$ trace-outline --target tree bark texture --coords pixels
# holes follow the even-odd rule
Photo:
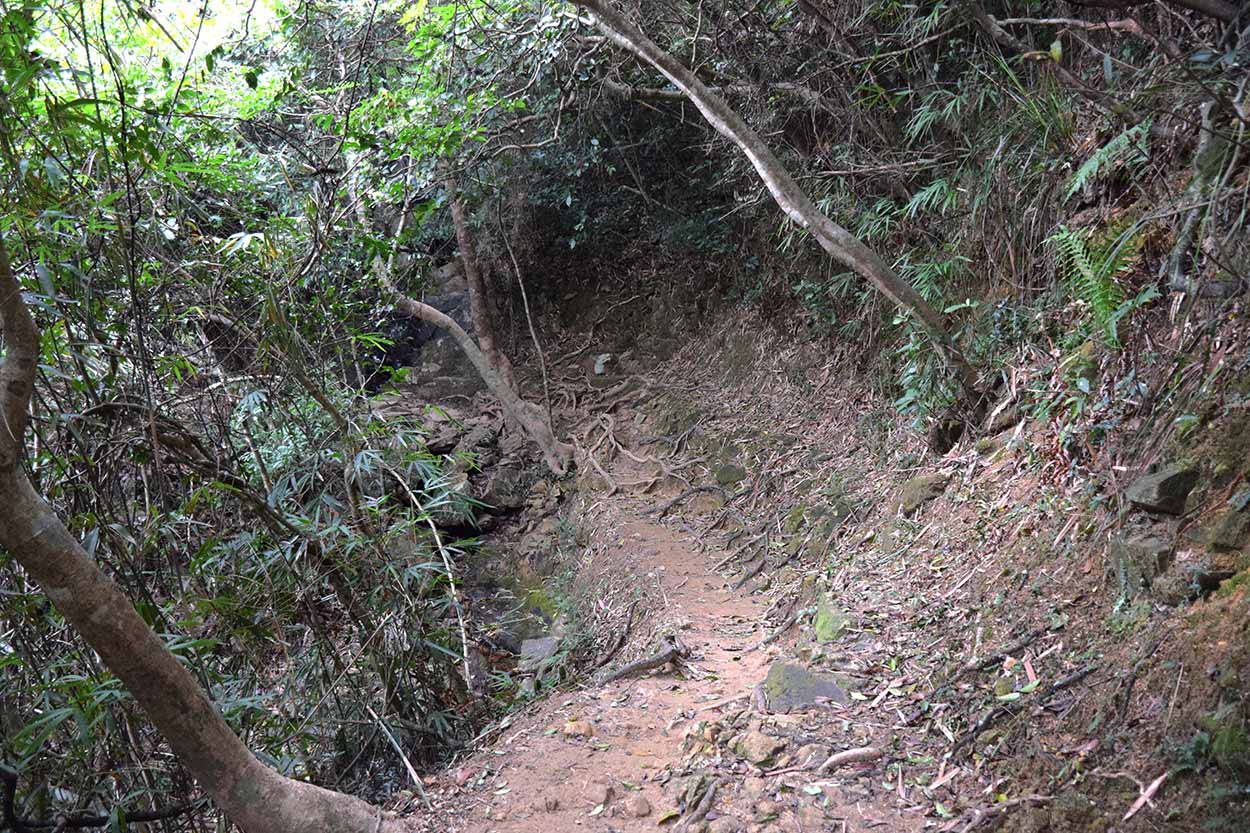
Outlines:
[[[332,833],[402,833],[410,826],[357,798],[287,778],[261,764],[233,731],[190,673],[143,620],[119,586],[98,567],[30,483],[22,466],[29,407],[40,349],[38,330],[10,267],[4,243],[0,239],[0,329],[4,343],[4,359],[0,369],[0,501],[0,543],[41,587],[49,600],[100,656],[164,736],[181,762],[229,819],[247,833],[290,833],[304,829]]]
[[[865,279],[900,308],[914,317],[926,332],[932,343],[955,374],[959,384],[972,403],[980,400],[976,374],[969,362],[952,340],[940,315],[900,276],[878,255],[844,228],[823,214],[758,134],[719,96],[678,60],[662,49],[604,0],[572,0],[576,5],[590,12],[595,23],[611,41],[659,71],[691,100],[711,126],[738,146],[752,164],[778,205],[790,219],[813,234],[822,248],[839,262]]]
[[[453,177],[446,177],[445,182],[448,193],[450,208],[468,290],[470,314],[480,350],[488,362],[511,387],[515,387],[511,363],[498,347],[493,320],[488,306],[486,293],[475,250],[460,197],[458,184]]]

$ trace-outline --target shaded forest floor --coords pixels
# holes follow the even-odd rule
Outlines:
[[[924,451],[924,438],[840,357],[735,312],[700,327],[667,358],[643,353],[631,336],[600,334],[593,350],[553,350],[561,417],[579,446],[579,475],[557,523],[574,533],[559,547],[553,524],[532,521],[514,534],[532,548],[533,532],[547,530],[563,594],[577,598],[554,628],[562,644],[590,645],[580,677],[548,678],[537,699],[484,731],[470,751],[425,787],[436,812],[428,815],[415,796],[400,802],[433,830],[485,831],[703,829],[714,831],[907,830],[1240,830],[1247,806],[1242,708],[1250,664],[1244,572],[1205,590],[1197,587],[1198,531],[1242,481],[1199,484],[1183,517],[1133,513],[1121,495],[1133,475],[1180,454],[1209,479],[1221,450],[1202,438],[1244,435],[1245,409],[1217,407],[1185,455],[1176,445],[1153,447],[1135,472],[1058,465],[1053,424],[1027,417],[1009,389],[987,428],[938,459]],[[1142,530],[1172,542],[1158,576],[1126,578],[1114,542]],[[676,647],[680,657],[605,682],[603,677]],[[1194,589],[1162,590],[1186,570]]]

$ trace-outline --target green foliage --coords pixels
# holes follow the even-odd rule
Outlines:
[[[1148,120],[1118,134],[1096,151],[1079,167],[1066,184],[1064,200],[1068,200],[1094,182],[1117,170],[1131,170],[1145,164],[1149,159],[1148,143],[1150,124]]]
[[[1094,240],[1088,235],[1082,235],[1062,227],[1047,240],[1055,252],[1056,263],[1062,278],[1069,290],[1085,307],[1095,327],[1109,346],[1118,346],[1117,324],[1131,308],[1126,306],[1125,292],[1118,279],[1132,268],[1140,247],[1141,236],[1138,228],[1130,227],[1121,234],[1108,240]],[[1139,297],[1136,301],[1138,305],[1146,300]]]

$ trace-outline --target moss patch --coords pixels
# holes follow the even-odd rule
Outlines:
[[[836,641],[842,636],[850,622],[845,613],[835,607],[827,596],[823,596],[819,602],[813,630],[816,641],[821,644],[828,644]]]

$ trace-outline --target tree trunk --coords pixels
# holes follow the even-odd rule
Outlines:
[[[288,833],[305,829],[338,833],[402,833],[410,826],[357,798],[286,778],[260,763],[232,730],[189,672],[142,619],[118,585],[97,566],[27,479],[22,464],[29,405],[40,351],[39,334],[9,264],[4,242],[0,239],[0,326],[6,348],[0,374],[0,475],[0,544],[40,585],[50,601],[91,646],[149,716],[184,765],[223,812],[246,833]]]
[[[562,475],[568,471],[572,456],[572,449],[555,437],[553,429],[541,408],[522,399],[506,378],[493,366],[464,329],[451,318],[430,305],[415,300],[400,293],[384,274],[382,283],[391,292],[398,307],[407,314],[438,327],[451,335],[474,366],[490,391],[500,400],[508,416],[520,426],[538,445],[550,470],[555,474]]]
[[[595,23],[611,41],[657,69],[690,99],[713,127],[736,144],[751,162],[781,209],[795,222],[812,233],[821,246],[838,261],[867,280],[879,291],[918,321],[955,375],[959,384],[971,402],[978,403],[981,399],[974,370],[950,337],[940,316],[915,290],[872,250],[821,212],[763,140],[727,103],[678,60],[664,51],[604,0],[572,0],[575,4],[591,12]]]
[[[453,222],[468,290],[470,313],[478,345],[484,357],[510,387],[515,387],[511,363],[498,347],[494,325],[486,300],[486,295],[478,262],[460,198],[458,184],[453,177],[448,176],[445,180]]]
[[[1165,0],[1166,4],[1191,10],[1222,21],[1230,23],[1236,21],[1239,11],[1237,5],[1227,0]],[[1113,8],[1118,9],[1130,8],[1150,4],[1153,0],[1073,0],[1073,5],[1080,7]]]
[[[501,402],[509,419],[518,425],[539,447],[550,470],[559,477],[568,472],[573,457],[572,448],[556,438],[551,422],[539,407],[522,399],[516,389],[512,378],[510,365],[505,360],[503,373],[459,324],[436,308],[408,297],[398,290],[391,277],[396,255],[393,251],[387,260],[375,260],[375,270],[384,289],[392,295],[397,307],[412,317],[425,321],[449,333],[473,365],[488,388]],[[464,237],[461,243],[462,259],[467,253],[472,259],[472,249],[462,213],[456,218],[457,208],[453,212],[453,220],[456,224],[458,238],[464,226]],[[401,238],[408,219],[408,205],[406,200],[399,222],[391,236]],[[474,293],[468,274],[468,260],[464,260],[466,280],[470,287],[471,314],[477,326],[477,311],[472,310]],[[449,178],[448,183],[449,192],[458,205],[454,184]]]

